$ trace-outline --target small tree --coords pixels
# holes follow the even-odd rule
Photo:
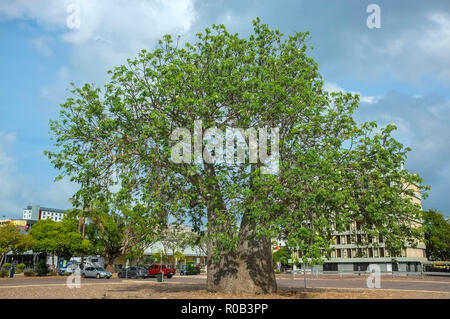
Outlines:
[[[445,261],[450,260],[450,221],[445,219],[444,215],[440,212],[434,209],[432,209],[423,212],[424,220],[423,226],[425,234],[426,252],[429,260],[438,261]]]
[[[188,247],[191,242],[191,237],[192,233],[187,229],[181,226],[176,224],[172,224],[167,227],[163,228],[160,232],[159,239],[162,245],[165,252],[171,252],[173,257],[176,258],[175,254],[178,250],[182,251]]]
[[[0,225],[0,266],[3,265],[6,258],[6,254],[9,252],[16,254],[21,253],[32,248],[33,244],[32,238],[27,234],[20,234],[20,227],[9,222],[5,224]]]
[[[154,259],[156,264],[158,264],[163,263],[166,259],[167,261],[167,256],[164,251],[165,250],[160,249],[159,250],[152,255],[152,256]]]
[[[61,222],[56,222],[47,218],[46,220],[39,220],[33,227],[30,232],[30,234],[34,241],[34,249],[37,251],[52,254],[52,269],[55,270],[55,255],[62,257],[68,260],[77,253],[87,253],[93,250],[92,245],[89,240],[83,238],[81,234],[77,230],[77,225],[73,220],[65,219]]]
[[[281,248],[273,253],[273,261],[275,264],[279,262],[283,265],[287,265],[288,263],[288,261],[291,257],[291,251],[286,247],[281,247]]]
[[[185,255],[181,252],[180,251],[176,251],[174,254],[175,262],[176,260],[175,264],[178,264],[178,262],[182,262],[186,259]]]

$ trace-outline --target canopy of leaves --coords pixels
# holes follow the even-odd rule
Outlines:
[[[56,222],[50,219],[43,220],[40,220],[34,224],[30,232],[30,234],[33,239],[35,251],[49,253],[53,253],[68,260],[73,256],[77,254],[85,254],[92,251],[92,245],[89,240],[83,238],[77,229],[77,223],[69,219],[65,219],[61,222]]]
[[[425,234],[426,250],[428,259],[436,261],[446,261],[450,260],[450,220],[445,218],[441,212],[431,209],[424,212],[424,221],[423,226]]]
[[[33,248],[33,242],[31,237],[27,234],[20,234],[20,227],[10,222],[0,225],[0,254],[4,254],[10,252],[16,253],[21,253]]]
[[[87,237],[93,244],[95,253],[107,255],[108,259],[113,259],[124,254],[129,259],[141,257],[145,249],[156,240],[156,222],[148,217],[146,207],[138,204],[132,207],[123,204],[118,207],[110,204],[104,201],[94,200],[89,203],[88,209],[73,209],[68,213],[67,218],[77,222],[86,219],[86,233]]]
[[[111,79],[102,90],[89,84],[73,89],[73,95],[62,106],[59,119],[50,123],[57,151],[46,153],[54,165],[82,187],[73,197],[81,203],[92,197],[112,198],[110,189],[117,184],[120,189],[113,201],[146,204],[145,217],[166,223],[169,215],[181,221],[188,220],[197,230],[206,225],[216,251],[225,252],[238,248],[242,221],[246,221],[258,236],[285,238],[290,246],[300,250],[304,259],[311,263],[318,262],[330,247],[333,232],[345,230],[352,220],[371,236],[381,234],[387,238],[387,247],[394,252],[420,237],[420,231],[412,225],[420,216],[420,208],[412,202],[410,185],[416,185],[424,191],[420,177],[402,168],[408,149],[391,136],[395,124],[380,129],[375,122],[357,124],[352,117],[360,98],[350,93],[329,93],[324,90],[317,64],[308,54],[308,33],[299,32],[287,37],[257,20],[253,22],[253,33],[246,38],[228,32],[224,25],[214,25],[203,33],[198,32],[195,44],[187,43],[181,48],[169,35],[159,42],[160,47],[152,52],[144,50],[134,59],[110,72]],[[171,161],[171,132],[180,127],[194,131],[194,120],[202,120],[204,129],[214,127],[224,131],[227,127],[248,128],[280,128],[280,172],[276,175],[260,175],[262,163],[237,165],[222,163],[178,164]]]

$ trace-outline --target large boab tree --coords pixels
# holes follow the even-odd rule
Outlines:
[[[413,242],[421,233],[412,225],[420,216],[420,208],[411,202],[412,184],[422,187],[420,177],[403,169],[407,150],[392,137],[393,124],[381,129],[374,122],[358,124],[351,117],[358,105],[358,95],[325,92],[316,62],[308,54],[308,33],[296,33],[287,37],[257,20],[253,22],[253,33],[246,38],[228,33],[224,25],[215,25],[198,34],[195,43],[180,45],[166,35],[153,52],[142,50],[136,58],[110,72],[111,79],[102,90],[89,84],[73,89],[73,95],[63,104],[59,119],[51,122],[51,129],[56,138],[56,151],[46,152],[53,164],[82,186],[74,198],[87,194],[94,196],[110,192],[114,184],[119,184],[120,190],[115,198],[128,198],[147,207],[149,215],[189,222],[196,228],[206,228],[208,236],[207,275],[207,290],[234,293],[269,293],[277,290],[272,261],[272,239],[283,238],[293,248],[301,252],[303,260],[310,263],[320,262],[330,249],[333,231],[342,231],[353,221],[370,236],[385,235],[388,247],[394,255],[408,242]],[[272,174],[264,174],[262,160],[250,162],[248,149],[245,163],[212,162],[194,157],[199,145],[189,133],[184,133],[182,142],[170,135],[178,128],[185,128],[193,134],[195,120],[202,121],[201,133],[208,128],[217,128],[224,132],[228,128],[279,128],[279,170]],[[172,150],[177,143],[184,143],[188,163],[175,163]],[[276,134],[271,133],[266,144],[275,146]],[[210,149],[205,155],[219,156],[220,152]],[[215,135],[209,142],[220,141]],[[276,149],[270,145],[272,155]]]

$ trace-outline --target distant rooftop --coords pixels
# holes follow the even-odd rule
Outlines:
[[[40,207],[40,210],[47,211],[49,211],[61,213],[65,213],[66,211],[67,210],[59,209],[44,207],[42,207],[38,205],[35,205]],[[24,209],[31,210],[33,205],[29,205]]]

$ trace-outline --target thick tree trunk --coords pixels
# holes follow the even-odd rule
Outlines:
[[[207,262],[208,267],[207,276],[207,287],[208,291],[235,294],[249,293],[252,294],[263,294],[277,292],[277,286],[272,264],[272,252],[270,239],[261,237],[259,238],[252,238],[255,234],[244,217],[240,232],[240,242],[238,251],[233,253],[221,254],[219,262],[215,263],[213,259],[213,243],[208,247]]]
[[[112,273],[113,271],[113,269],[114,261],[116,257],[114,256],[108,256],[108,258],[106,259],[108,259],[107,263],[106,270]]]
[[[227,209],[220,192],[219,183],[213,183],[212,187],[209,191],[215,195],[213,200],[209,201],[208,206],[208,228],[209,238],[207,256],[207,290],[213,292],[217,292],[239,294],[245,293],[256,294],[263,294],[276,292],[277,286],[272,264],[272,258],[271,239],[262,237],[256,238],[255,223],[251,221],[244,215],[241,222],[239,234],[239,246],[236,252],[220,253],[219,261],[215,262],[213,257],[214,251],[213,247],[217,247],[217,234],[222,233],[226,233],[230,231],[227,218],[218,218],[217,212],[220,212],[226,216]],[[211,178],[216,179],[213,165],[205,165],[207,173]]]

